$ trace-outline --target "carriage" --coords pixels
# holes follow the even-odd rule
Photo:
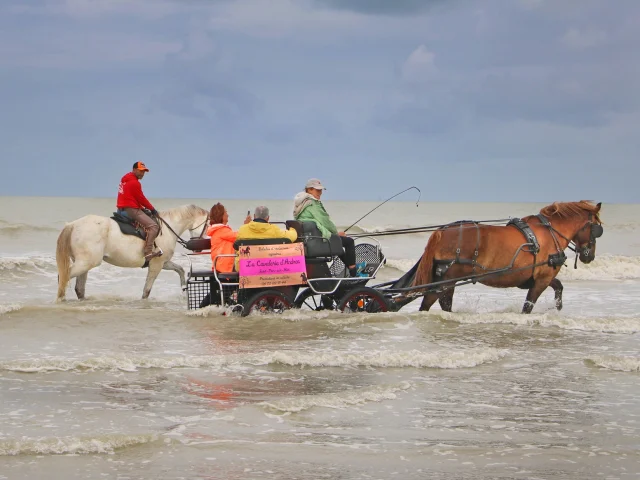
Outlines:
[[[304,254],[304,270],[295,282],[289,281],[287,285],[278,285],[277,275],[262,277],[262,285],[254,287],[241,272],[220,273],[213,269],[194,269],[193,257],[210,254],[209,240],[205,238],[190,239],[186,246],[191,252],[187,254],[190,264],[186,286],[188,310],[197,309],[212,305],[224,307],[230,311],[245,316],[253,312],[280,313],[291,308],[315,310],[333,310],[353,312],[382,312],[390,310],[385,296],[367,285],[375,276],[386,261],[379,242],[373,238],[360,238],[356,243],[356,262],[365,264],[360,277],[350,277],[348,270],[340,257],[344,252],[339,236],[333,235],[328,239],[323,237],[314,222],[286,221],[285,226],[296,229],[301,250]],[[241,257],[257,247],[292,244],[288,238],[271,239],[241,239],[234,242],[235,255],[217,255],[214,263],[224,256]]]
[[[479,283],[498,288],[516,287],[528,290],[522,313],[530,313],[541,293],[549,286],[555,290],[556,309],[562,309],[562,284],[556,277],[567,258],[563,249],[572,248],[583,263],[590,263],[595,257],[596,240],[603,232],[599,215],[601,205],[583,201],[561,203],[557,202],[542,209],[539,214],[517,219],[473,221],[459,221],[447,224],[382,232],[377,235],[395,235],[407,233],[433,232],[421,259],[403,276],[395,280],[371,286],[367,285],[386,261],[378,242],[371,234],[357,237],[356,250],[357,263],[365,262],[366,278],[351,277],[339,256],[344,253],[340,239],[336,234],[328,239],[322,237],[314,222],[287,221],[286,225],[295,228],[304,251],[305,274],[296,282],[277,287],[262,285],[257,288],[246,288],[242,275],[237,273],[220,274],[215,271],[194,270],[192,264],[187,282],[188,308],[192,309],[212,305],[229,307],[244,316],[254,311],[267,312],[281,312],[290,308],[374,313],[398,310],[417,298],[422,296],[421,310],[427,310],[438,300],[443,310],[450,311],[456,286],[472,283]],[[247,251],[254,245],[262,245],[290,243],[288,239],[240,240],[233,246],[240,252]],[[208,239],[196,239],[192,250],[208,248]]]

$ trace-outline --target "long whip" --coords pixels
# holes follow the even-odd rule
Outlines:
[[[419,192],[419,196],[416,202],[416,206],[417,208],[421,196],[421,192],[419,188],[412,186],[398,193],[387,199],[381,203],[354,222],[354,223],[343,231],[346,232],[360,221],[366,217],[381,206],[396,197],[410,190],[414,189]]]

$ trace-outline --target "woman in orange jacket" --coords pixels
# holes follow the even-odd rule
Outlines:
[[[232,272],[234,265],[234,257],[221,257],[216,261],[216,256],[229,254],[233,255],[235,253],[233,245],[237,237],[237,232],[233,231],[228,224],[228,212],[222,204],[218,203],[211,208],[209,217],[210,225],[206,233],[211,238],[211,246],[212,268],[222,273],[227,272]],[[249,214],[245,219],[244,224],[249,223],[251,220]]]

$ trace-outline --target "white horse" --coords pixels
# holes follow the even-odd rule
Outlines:
[[[143,250],[144,241],[135,235],[124,235],[115,221],[109,218],[95,215],[88,215],[65,225],[57,240],[56,259],[58,270],[58,284],[57,301],[64,301],[67,284],[72,278],[77,277],[75,291],[79,299],[84,299],[88,271],[100,265],[103,260],[112,265],[131,268],[141,268],[145,262]],[[161,221],[161,230],[155,241],[156,245],[163,251],[163,255],[154,258],[149,262],[147,276],[142,295],[143,300],[148,298],[153,284],[162,269],[177,271],[180,276],[182,288],[186,285],[183,268],[170,261],[174,253],[177,241],[176,234],[180,235],[188,229],[193,235],[193,231],[203,229],[208,219],[208,211],[194,205],[186,205],[159,213],[161,217],[173,230],[175,234],[168,229],[165,223]]]

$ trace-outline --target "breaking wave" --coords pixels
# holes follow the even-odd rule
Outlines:
[[[506,351],[490,348],[453,351],[447,350],[431,352],[423,352],[415,350],[405,351],[389,351],[383,350],[358,353],[336,351],[311,353],[295,351],[282,351],[214,356],[176,356],[170,357],[116,356],[99,356],[81,359],[50,357],[0,362],[0,371],[9,371],[23,373],[39,373],[61,371],[75,371],[79,372],[101,370],[117,370],[131,372],[141,369],[156,368],[161,369],[184,368],[217,367],[246,364],[260,366],[277,364],[304,367],[369,367],[392,368],[412,367],[417,368],[442,368],[446,369],[469,368],[499,360],[506,355]]]
[[[464,324],[501,324],[524,325],[538,325],[544,327],[555,327],[567,330],[571,330],[591,332],[632,334],[640,331],[640,318],[636,317],[569,317],[560,315],[556,313],[524,315],[516,312],[478,313],[442,312],[438,311],[429,314],[444,320],[458,322]]]
[[[559,274],[559,279],[570,280],[602,280],[606,281],[634,279],[640,279],[640,257],[617,255],[604,255],[596,257],[592,263],[588,264],[578,263],[578,269],[573,269],[573,262],[570,257],[566,262],[567,267],[562,268]],[[29,256],[0,257],[0,277],[4,272],[19,273],[39,273],[49,275],[58,273],[54,256],[40,255]],[[420,257],[416,256],[415,258],[402,258],[398,259],[388,258],[384,269],[394,269],[402,273],[411,269]],[[104,264],[97,270],[109,273],[116,272],[121,272],[121,269]]]
[[[389,268],[397,270],[403,274],[410,270],[415,264],[419,259],[421,257],[418,257],[414,259],[388,259],[384,267],[385,269],[389,269]]]
[[[22,306],[18,304],[0,304],[0,315],[2,315],[20,310]]]
[[[276,401],[266,402],[262,402],[259,404],[271,409],[283,412],[295,413],[317,407],[321,407],[339,409],[363,404],[373,402],[378,402],[397,398],[397,393],[408,389],[412,386],[409,382],[402,382],[401,384],[393,386],[377,386],[357,389],[341,392],[299,396],[281,399]]]
[[[56,272],[57,268],[55,258],[48,256],[22,256],[18,257],[0,257],[0,276],[3,271],[20,272],[31,273],[36,272],[49,273]]]
[[[121,449],[153,442],[157,440],[159,436],[152,434],[134,435],[112,434],[93,437],[81,437],[51,438],[8,440],[0,441],[0,456],[31,455],[89,454],[109,454]]]
[[[632,372],[640,372],[640,357],[615,356],[597,355],[586,359],[586,361],[599,367],[615,371]]]
[[[5,222],[0,223],[0,235],[14,235],[23,233],[36,232],[57,232],[59,229],[53,227],[36,225],[22,224],[13,224]]]
[[[559,279],[574,280],[615,280],[636,279],[640,278],[640,257],[635,257],[616,255],[597,256],[591,264],[583,264],[578,261],[578,268],[574,269],[572,265],[566,268],[562,268],[559,274]]]

